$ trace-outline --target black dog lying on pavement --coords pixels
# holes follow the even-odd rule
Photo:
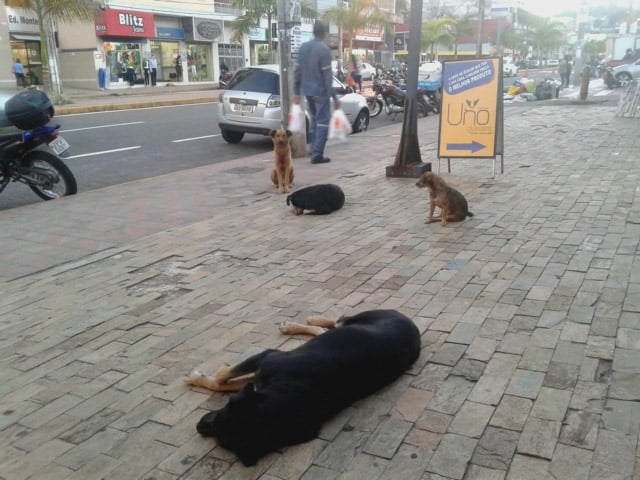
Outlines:
[[[332,184],[320,184],[306,187],[298,190],[287,197],[286,201],[287,205],[293,204],[294,214],[299,215],[303,214],[305,210],[314,214],[328,214],[343,207],[345,200],[345,194],[339,186]]]
[[[322,317],[309,317],[307,324],[285,323],[279,328],[283,333],[316,335],[310,341],[292,351],[267,350],[251,357],[233,367],[224,366],[213,378],[196,371],[184,379],[187,383],[217,391],[238,391],[223,409],[204,415],[197,425],[197,430],[201,435],[215,437],[219,445],[234,452],[245,466],[255,465],[260,458],[270,452],[286,446],[306,442],[316,437],[323,423],[354,402],[375,392],[401,376],[419,356],[421,345],[420,333],[412,320],[395,310],[371,310],[335,321]]]

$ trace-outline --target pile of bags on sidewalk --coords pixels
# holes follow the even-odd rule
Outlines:
[[[546,100],[559,97],[560,82],[550,79],[546,79],[536,84],[534,80],[526,78],[514,80],[513,84],[509,87],[504,96],[504,102],[520,102],[542,100]]]

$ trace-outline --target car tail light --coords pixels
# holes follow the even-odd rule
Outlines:
[[[271,95],[267,101],[266,106],[268,108],[276,107],[280,107],[281,103],[280,96],[278,95]]]

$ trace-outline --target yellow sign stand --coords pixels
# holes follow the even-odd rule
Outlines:
[[[438,146],[438,158],[447,158],[450,172],[450,158],[493,158],[493,173],[495,177],[495,159],[498,154],[501,158],[501,173],[504,173],[503,150],[503,136],[504,122],[502,80],[502,59],[497,57],[485,57],[477,59],[448,61],[443,64],[442,86],[442,99]]]

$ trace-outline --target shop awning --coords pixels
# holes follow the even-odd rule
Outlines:
[[[11,33],[11,38],[15,40],[32,41],[40,41],[40,36],[35,34],[17,34]]]

